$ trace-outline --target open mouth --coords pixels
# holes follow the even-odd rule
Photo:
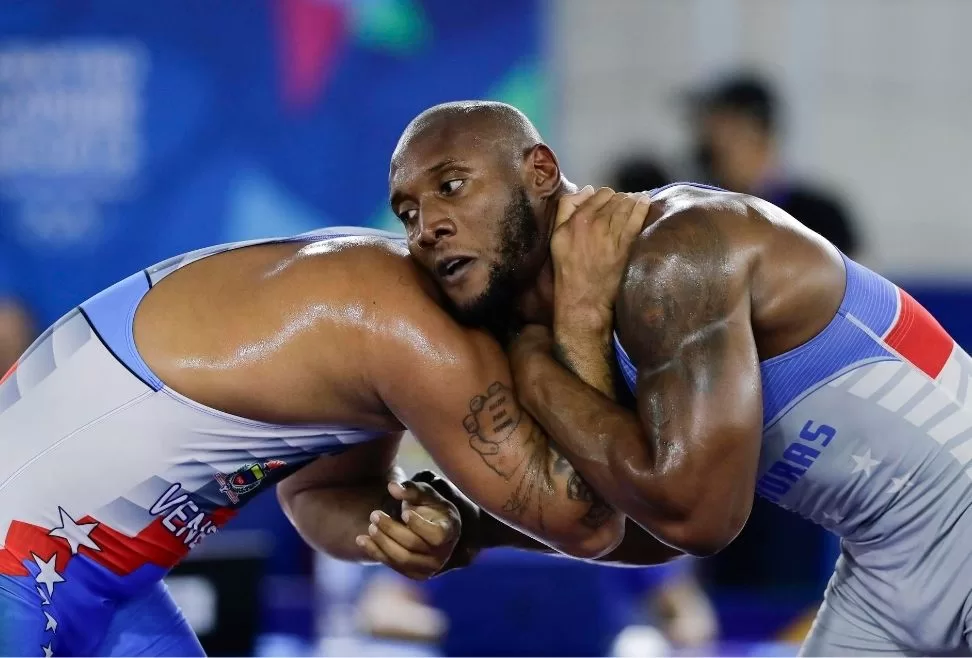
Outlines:
[[[459,279],[472,263],[475,259],[471,257],[459,256],[441,259],[436,265],[436,274],[443,280],[447,282],[453,282]]]

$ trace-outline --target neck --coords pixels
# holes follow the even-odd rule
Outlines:
[[[549,240],[553,230],[559,200],[563,195],[576,193],[580,188],[562,176],[560,184],[552,194],[543,200],[543,207],[539,209],[546,235],[542,266],[533,284],[527,287],[517,299],[517,311],[521,324],[539,324],[551,327],[553,322],[554,281],[552,263],[550,259]]]

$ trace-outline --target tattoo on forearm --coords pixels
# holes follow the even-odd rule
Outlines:
[[[593,529],[597,529],[606,523],[615,513],[614,509],[609,505],[594,492],[578,473],[574,472],[568,480],[567,489],[568,497],[575,500],[591,503],[588,511],[581,520],[584,525]]]
[[[516,488],[504,506],[502,511],[514,513],[520,517],[528,507],[536,491],[538,523],[540,528],[544,529],[543,510],[543,504],[544,498],[555,494],[552,478],[546,467],[546,459],[544,447],[539,429],[534,427],[523,449],[530,455]]]
[[[521,445],[512,445],[510,440],[523,421],[523,414],[510,389],[497,381],[489,387],[485,396],[477,396],[470,401],[470,413],[464,420],[464,426],[469,434],[470,447],[478,453],[488,467],[508,482],[518,478],[515,489],[503,507],[503,511],[520,516],[529,508],[532,501],[536,500],[539,528],[543,528],[543,499],[556,495],[553,477],[570,474],[568,478],[568,498],[591,504],[582,521],[587,527],[596,528],[606,522],[614,512],[595,495],[576,472],[565,457],[549,445],[539,427],[532,427],[528,436]],[[552,451],[554,458],[550,470],[547,463]]]

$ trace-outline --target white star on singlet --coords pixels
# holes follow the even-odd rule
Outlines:
[[[72,554],[76,554],[81,545],[96,551],[101,551],[100,547],[89,537],[90,533],[99,525],[96,523],[78,524],[63,508],[59,507],[61,525],[53,529],[49,533],[50,536],[66,539],[69,544]]]
[[[891,478],[891,485],[889,486],[888,493],[896,493],[910,486],[911,486],[910,481],[911,474],[907,474],[899,478]]]
[[[57,554],[53,554],[49,560],[45,561],[35,554],[31,553],[32,557],[39,568],[41,572],[35,577],[35,581],[44,585],[47,589],[47,597],[52,596],[55,583],[65,582],[65,579],[57,572],[55,567]]]
[[[852,471],[852,474],[863,471],[866,477],[870,477],[872,468],[880,464],[880,460],[872,459],[870,448],[862,455],[852,455],[852,459],[855,461],[855,465]]]
[[[47,594],[44,589],[37,585],[36,590],[42,601],[42,605],[50,605],[50,600]]]
[[[57,621],[46,611],[43,611],[47,621],[45,631],[51,630],[55,633],[58,625]]]
[[[44,650],[44,654],[45,658],[50,658],[54,655],[53,654],[51,647],[52,642],[51,644],[49,641],[48,645],[40,647]]]
[[[822,516],[825,520],[829,521],[834,524],[839,523],[841,519],[840,515],[834,512],[824,512]]]

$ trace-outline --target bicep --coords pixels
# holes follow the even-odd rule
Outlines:
[[[759,362],[752,328],[748,278],[733,262],[733,253],[722,233],[704,216],[695,216],[673,225],[659,236],[661,244],[647,248],[637,261],[639,285],[629,285],[622,295],[618,310],[620,334],[638,369],[636,396],[639,418],[648,442],[644,461],[631,467],[673,485],[666,490],[680,492],[672,511],[675,516],[720,514],[733,509],[733,518],[748,516],[753,494],[761,438],[762,408]]]
[[[741,433],[751,436],[758,433],[762,419],[762,404],[758,357],[748,316],[748,304],[741,304],[727,315],[683,334],[664,360],[657,354],[644,360],[646,365],[639,368],[637,388],[638,412],[643,424],[649,431],[660,434],[669,434],[721,443]]]

